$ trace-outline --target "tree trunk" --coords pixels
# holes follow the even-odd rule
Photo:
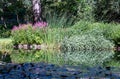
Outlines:
[[[19,16],[17,12],[16,13],[16,17],[18,25],[20,24],[19,20]]]
[[[7,28],[6,21],[5,23],[4,17],[1,17],[1,21],[3,21],[4,27]]]
[[[41,1],[39,0],[32,0],[32,4],[33,16],[33,24],[37,22],[43,21],[42,20],[41,7]]]

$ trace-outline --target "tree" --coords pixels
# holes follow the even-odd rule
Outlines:
[[[37,22],[41,22],[42,20],[41,7],[41,1],[39,0],[32,0],[32,4],[33,16],[33,24],[35,24]]]

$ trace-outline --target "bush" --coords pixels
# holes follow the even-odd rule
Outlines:
[[[15,26],[12,31],[12,36],[11,36],[13,40],[13,44],[32,44],[36,43],[37,44],[41,44],[43,41],[42,35],[44,34],[44,30],[38,27],[39,26],[34,26],[34,27],[30,24],[26,25],[22,25],[18,27]]]
[[[108,25],[110,26],[106,27],[106,30],[105,37],[111,40],[114,40],[117,45],[120,41],[120,24],[111,24],[113,25]]]
[[[79,33],[84,33],[88,32],[97,33],[93,31],[99,31],[99,32],[98,36],[100,34],[104,36],[106,39],[111,40],[115,42],[117,45],[120,41],[119,42],[120,38],[120,24],[116,24],[112,23],[108,24],[109,23],[101,23],[103,22],[99,23],[97,22],[95,23],[87,21],[80,21],[76,23],[72,28],[76,30],[79,30],[79,32],[77,33],[81,34]]]
[[[104,23],[100,22],[99,24],[99,22],[95,22],[85,21],[80,21],[78,22],[74,25],[71,27],[76,30],[78,29],[82,31],[82,32],[86,32],[90,30],[97,29],[102,31],[106,31],[106,27],[110,26],[111,24]]]
[[[75,61],[79,61],[82,64],[93,64],[102,63],[106,61],[111,58],[114,54],[113,50],[114,46],[115,45],[111,42],[107,40],[102,36],[98,36],[96,37],[92,35],[88,34],[83,34],[85,35],[70,36],[72,37],[63,39],[62,43],[61,44],[61,48],[64,53],[65,51],[65,57],[66,57],[71,60],[75,62]],[[83,51],[84,52],[79,52],[79,51]],[[108,53],[105,52],[108,51]],[[98,51],[100,52],[95,52]],[[78,52],[75,52],[76,51]]]

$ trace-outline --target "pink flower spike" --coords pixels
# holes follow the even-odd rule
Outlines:
[[[42,28],[47,26],[47,23],[45,22],[38,22],[34,24],[34,27],[37,27]]]
[[[17,26],[13,26],[12,32],[13,31],[14,31],[18,30],[18,27]]]

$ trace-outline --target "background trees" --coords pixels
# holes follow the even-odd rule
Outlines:
[[[48,17],[46,16],[51,16],[54,14],[52,13],[57,14],[58,17],[60,17],[60,15],[67,14],[68,18],[72,18],[77,21],[84,19],[84,20],[95,21],[114,22],[120,22],[120,0],[31,0],[1,0],[0,5],[0,15],[1,19],[0,20],[0,24],[4,25],[4,27],[8,28],[12,28],[13,25],[17,24],[17,25],[21,23],[27,23],[35,21],[35,18],[33,21],[33,13],[34,15],[34,19],[35,17],[37,18],[36,21],[38,20],[37,16],[38,18],[39,16],[39,20],[43,20]],[[42,5],[38,7],[39,10],[37,14],[35,12],[37,11],[33,11],[32,8],[36,9],[35,8],[34,2],[37,1],[36,5]]]

